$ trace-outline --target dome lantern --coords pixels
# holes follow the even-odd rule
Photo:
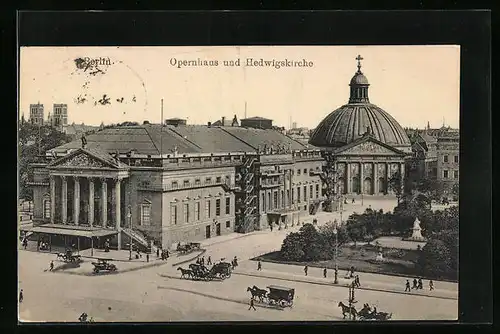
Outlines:
[[[367,79],[361,71],[361,61],[363,58],[359,55],[355,58],[358,62],[357,67],[359,68],[351,80],[350,85],[350,94],[349,103],[369,103],[368,90],[369,84]]]

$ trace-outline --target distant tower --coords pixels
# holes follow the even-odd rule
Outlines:
[[[292,122],[292,129],[297,129],[297,122]]]
[[[54,127],[61,128],[67,125],[68,121],[68,115],[67,104],[54,104],[53,107],[53,120],[52,124]]]
[[[36,104],[30,104],[30,122],[33,124],[39,125],[43,125],[44,121],[44,108],[43,104],[38,103]]]
[[[357,67],[358,69],[354,76],[351,80],[350,85],[350,96],[349,103],[369,103],[368,90],[369,84],[367,79],[364,75],[361,70],[361,61],[363,58],[359,55],[355,58],[357,61]]]

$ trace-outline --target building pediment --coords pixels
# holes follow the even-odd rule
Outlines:
[[[387,156],[392,155],[392,156],[396,155],[399,156],[407,154],[399,150],[381,142],[373,138],[364,138],[361,140],[350,144],[340,148],[336,153],[340,155],[383,155]]]
[[[48,166],[49,168],[60,167],[69,167],[85,169],[120,169],[122,164],[112,158],[105,155],[100,154],[91,152],[83,149],[79,149],[61,158],[54,161]]]

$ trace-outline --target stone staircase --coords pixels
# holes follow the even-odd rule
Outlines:
[[[135,230],[128,228],[124,228],[123,227],[122,232],[130,238],[134,239],[133,240],[141,245],[145,248],[151,248],[151,253],[156,253],[156,251],[158,247],[148,240],[148,239],[144,234],[137,230]]]

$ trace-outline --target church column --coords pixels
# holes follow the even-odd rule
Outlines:
[[[403,161],[400,165],[401,182],[401,187],[404,192],[405,176],[405,164]]]
[[[378,195],[379,191],[378,172],[378,164],[375,162],[373,162],[373,189],[374,195]]]
[[[348,194],[351,192],[351,177],[350,173],[351,171],[351,167],[349,163],[347,161],[346,164],[346,185],[347,189],[346,189],[345,193]]]
[[[62,223],[65,224],[67,223],[67,180],[66,176],[63,176],[61,177],[62,181],[62,193],[61,197],[62,207]]]
[[[115,206],[116,228],[118,232],[118,250],[121,250],[121,179],[117,178],[115,184]]]
[[[50,205],[51,203],[50,211],[50,215],[51,223],[54,224],[55,220],[55,177],[52,175],[50,175],[50,198],[51,200]]]
[[[106,178],[101,178],[102,191],[101,198],[102,203],[101,208],[102,208],[101,213],[102,217],[101,218],[102,227],[105,228],[107,227],[107,185]]]
[[[93,226],[94,220],[94,182],[93,178],[89,178],[89,205],[88,222],[91,227]]]
[[[386,162],[385,164],[386,168],[385,183],[385,193],[389,194],[389,189],[390,171],[390,164]]]
[[[74,177],[74,213],[73,211],[74,217],[74,222],[77,226],[79,223],[80,203],[80,186],[79,179],[78,177]]]
[[[364,164],[365,163],[361,162],[359,164],[359,190],[361,194],[364,193],[364,169]]]

